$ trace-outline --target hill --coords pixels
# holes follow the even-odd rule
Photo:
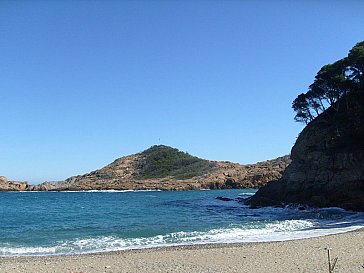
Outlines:
[[[162,145],[157,146],[153,146],[142,153],[142,159],[139,166],[140,168],[140,173],[136,177],[139,179],[161,178],[172,177],[176,179],[186,179],[205,174],[214,167],[216,166],[216,163],[196,157],[180,151],[174,148]]]
[[[258,188],[265,184],[271,180],[275,180],[281,177],[281,173],[290,162],[289,156],[281,157],[276,159],[255,164],[243,165],[229,162],[211,161],[199,158],[180,151],[174,148],[162,145],[158,145],[150,148],[140,153],[122,157],[102,168],[83,175],[74,176],[69,178],[64,181],[54,182],[46,182],[40,185],[29,187],[29,190],[55,190],[59,191],[68,190],[143,190],[151,189],[174,190],[211,189],[244,188]]]

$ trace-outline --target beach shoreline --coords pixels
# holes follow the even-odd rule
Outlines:
[[[337,268],[339,272],[364,272],[364,228],[338,234],[309,238],[283,241],[267,242],[220,244],[209,244],[163,247],[80,254],[40,256],[26,256],[0,257],[0,272],[81,272],[85,273],[112,272],[327,272],[328,265],[326,248],[331,248],[332,257],[338,257]]]

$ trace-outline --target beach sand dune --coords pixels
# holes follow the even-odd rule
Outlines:
[[[36,257],[0,257],[0,272],[58,272],[62,273],[69,272],[99,273],[104,272],[136,272],[141,273],[146,272],[150,273],[155,272],[258,272],[328,272],[327,247],[331,248],[332,258],[338,257],[337,268],[335,272],[364,273],[364,229],[341,234],[307,239],[280,242],[235,244],[227,245],[209,245],[138,250],[79,255]]]

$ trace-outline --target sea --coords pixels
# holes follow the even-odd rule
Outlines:
[[[256,192],[251,189],[235,190],[166,191],[94,191],[72,192],[0,192],[0,256],[26,256],[76,254],[172,246],[225,243],[280,241],[312,237],[345,232],[364,227],[364,214],[336,208],[305,208],[294,206],[283,208],[265,208],[251,209],[240,202],[241,199],[250,197]],[[228,198],[223,200],[217,197]]]

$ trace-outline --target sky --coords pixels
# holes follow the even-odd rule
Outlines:
[[[294,113],[290,105],[299,93],[305,92],[321,67],[344,57],[357,42],[364,40],[364,1],[164,1],[11,1],[1,0],[0,5],[0,174],[10,179],[27,181],[34,183],[64,179],[100,168],[120,157],[142,151],[156,144],[168,145],[205,159],[230,161],[244,164],[267,160],[289,154],[303,125],[294,122]]]

